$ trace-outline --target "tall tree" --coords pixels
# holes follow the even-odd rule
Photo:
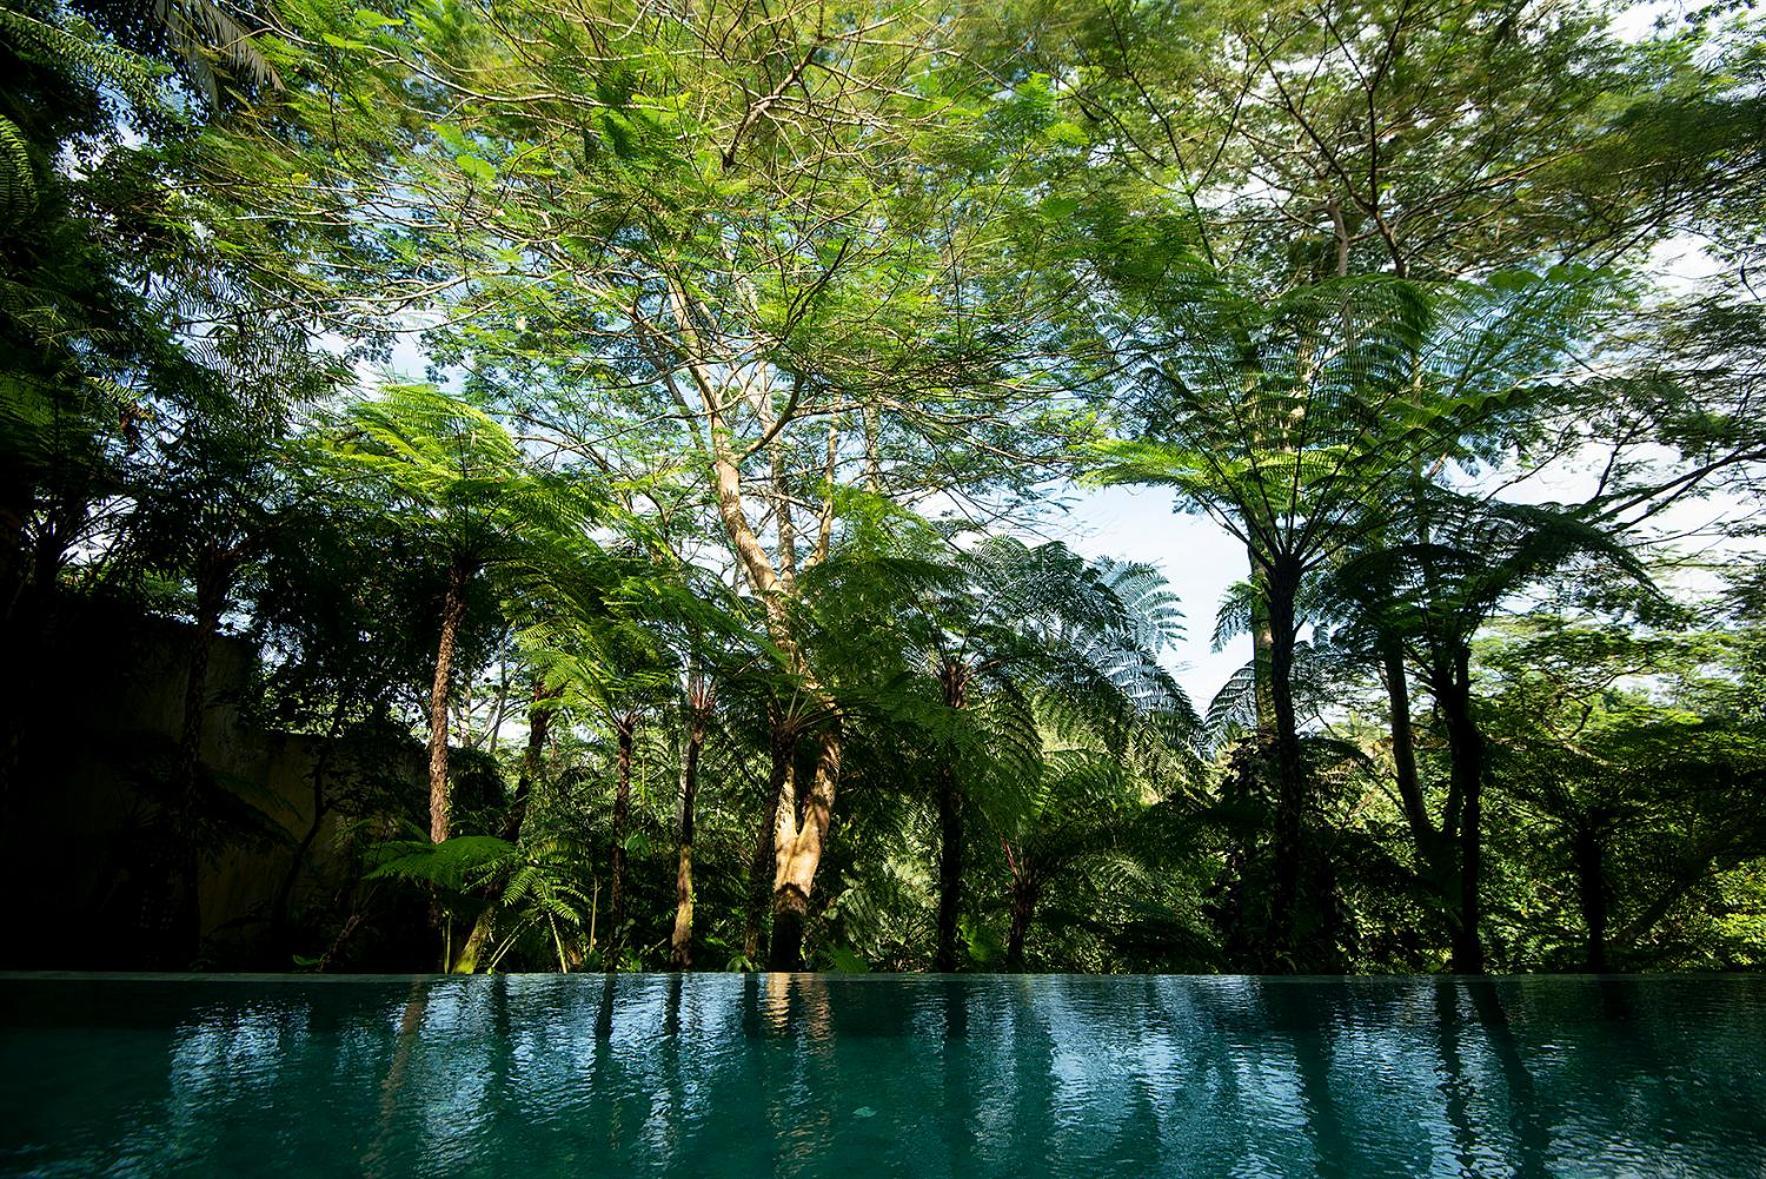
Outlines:
[[[1272,952],[1279,960],[1291,935],[1292,909],[1301,870],[1305,784],[1293,690],[1295,645],[1304,622],[1296,609],[1305,579],[1389,525],[1421,469],[1479,457],[1529,421],[1523,410],[1563,358],[1563,339],[1588,311],[1593,284],[1579,272],[1500,276],[1488,284],[1426,285],[1389,278],[1328,280],[1261,304],[1228,292],[1208,269],[1125,264],[1123,290],[1146,299],[1147,325],[1124,340],[1142,370],[1136,419],[1146,440],[1105,445],[1101,479],[1176,486],[1184,504],[1205,511],[1245,545],[1253,560],[1252,596],[1270,627],[1269,690],[1277,789]]]
[[[1486,962],[1480,935],[1483,850],[1483,793],[1488,771],[1488,743],[1473,706],[1472,639],[1503,603],[1574,561],[1592,564],[1610,576],[1642,578],[1643,570],[1625,544],[1571,514],[1536,507],[1472,501],[1437,492],[1418,505],[1420,539],[1355,554],[1331,571],[1331,590],[1373,634],[1364,642],[1387,657],[1395,650],[1418,669],[1436,704],[1447,742],[1450,777],[1438,822],[1431,820],[1413,766],[1398,778],[1406,819],[1430,885],[1446,900],[1452,939],[1452,968],[1459,973],[1482,973]],[[1395,713],[1394,744],[1408,727],[1408,717]],[[1405,663],[1386,661],[1385,675],[1402,678]]]
[[[388,386],[377,400],[358,402],[337,425],[316,459],[397,517],[402,527],[432,544],[446,578],[437,615],[438,634],[428,709],[429,837],[438,844],[449,839],[448,725],[456,646],[473,581],[488,567],[543,562],[548,549],[578,544],[593,503],[578,487],[530,468],[508,432],[486,412],[428,386]]]
[[[957,946],[963,899],[966,814],[978,803],[1006,817],[1024,803],[1024,784],[1012,781],[1040,758],[1008,754],[1008,745],[1026,735],[1014,724],[1000,724],[1019,708],[1033,704],[1071,724],[1081,717],[1114,736],[1122,750],[1140,710],[1187,715],[1188,701],[1155,660],[1180,629],[1176,602],[1156,573],[1147,567],[1088,563],[1057,542],[1034,547],[991,537],[956,556],[957,585],[930,601],[923,617],[925,656],[942,705],[952,716],[944,723],[951,736],[936,756],[934,793],[939,820],[938,897],[934,967],[947,973],[959,968]]]

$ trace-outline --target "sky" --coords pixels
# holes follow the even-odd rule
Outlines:
[[[1249,638],[1241,636],[1220,653],[1210,650],[1216,608],[1230,585],[1248,575],[1245,546],[1206,516],[1176,512],[1170,489],[1117,486],[1102,488],[1068,488],[1063,497],[1069,508],[1044,520],[1036,531],[1046,539],[1061,541],[1088,558],[1108,557],[1151,564],[1161,571],[1182,602],[1186,633],[1164,660],[1199,711],[1204,711],[1216,691],[1253,655]]]

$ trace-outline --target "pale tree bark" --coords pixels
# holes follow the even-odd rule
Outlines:
[[[861,415],[865,456],[864,475],[866,489],[873,494],[880,494],[882,485],[880,452],[881,448],[881,426],[880,415],[875,406],[865,405]]]
[[[749,894],[744,933],[743,955],[750,964],[759,963],[761,956],[763,928],[772,888],[774,865],[774,837],[780,801],[793,774],[797,738],[795,728],[775,709],[769,721],[770,769],[749,872]]]
[[[842,732],[837,717],[819,734],[819,753],[809,792],[799,799],[792,777],[788,775],[775,823],[773,927],[768,967],[775,971],[793,971],[803,969],[803,941],[815,876],[825,844],[841,764]]]
[[[800,799],[792,775],[787,774],[778,795],[772,831],[774,929],[768,958],[774,969],[795,969],[801,962],[803,924],[831,813],[842,752],[838,710],[817,684],[799,648],[788,608],[796,571],[795,537],[788,511],[780,516],[780,550],[776,557],[767,552],[744,505],[741,461],[776,442],[791,418],[787,411],[775,416],[764,404],[770,386],[760,361],[732,358],[722,366],[714,364],[699,325],[707,317],[696,315],[692,296],[678,275],[666,275],[668,304],[675,326],[677,351],[693,384],[706,425],[705,443],[718,513],[736,557],[765,609],[769,635],[815,708],[832,717],[821,735],[817,766],[810,791]],[[832,537],[832,488],[838,451],[838,427],[830,421],[825,476],[828,484],[811,561],[824,558]],[[746,453],[736,452],[725,407],[758,399],[757,417],[765,432]],[[694,409],[671,376],[666,378],[677,401],[690,414]],[[768,485],[781,502],[787,499],[776,476]]]

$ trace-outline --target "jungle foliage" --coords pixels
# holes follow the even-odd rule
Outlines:
[[[1710,4],[1656,25],[1585,0],[1200,0],[1196,3],[918,0],[386,0],[0,0],[0,810],[21,842],[81,840],[81,831],[18,826],[65,785],[53,735],[104,699],[44,698],[30,669],[74,651],[65,631],[93,607],[182,623],[178,730],[136,756],[145,804],[109,855],[108,913],[135,932],[90,960],[104,965],[296,968],[1345,971],[1756,968],[1766,957],[1766,583],[1757,573],[1766,319],[1754,287],[1766,215],[1766,38],[1751,5]],[[1134,552],[1093,560],[1046,536],[1063,494],[1103,484],[1157,486],[1234,537],[1246,560],[1212,627],[1246,662],[1210,702],[1187,697],[1173,651],[1200,612]],[[221,709],[313,743],[309,798],[289,821],[214,770]],[[249,937],[217,941],[203,919],[204,880],[240,861],[265,884]],[[225,635],[255,652],[244,699],[217,700],[210,656]]]

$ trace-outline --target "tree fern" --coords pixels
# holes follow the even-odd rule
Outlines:
[[[42,19],[8,3],[0,5],[0,32],[21,56],[51,69],[82,72],[95,85],[113,87],[138,108],[164,114],[169,113],[161,93],[160,78],[163,71],[148,60],[107,42],[83,19],[75,16],[61,20]]]
[[[383,845],[377,852],[365,879],[390,879],[442,888],[459,894],[481,886],[504,872],[517,856],[514,845],[493,836],[469,835],[454,837],[440,843],[424,841],[398,841]]]
[[[223,78],[257,90],[281,90],[283,81],[271,61],[255,43],[256,34],[245,26],[220,0],[152,0],[152,12],[212,107],[219,105]],[[217,75],[214,63],[219,62],[222,73]]]
[[[38,189],[36,171],[29,148],[23,135],[11,120],[0,115],[0,216],[8,219],[23,218],[35,207]]]

